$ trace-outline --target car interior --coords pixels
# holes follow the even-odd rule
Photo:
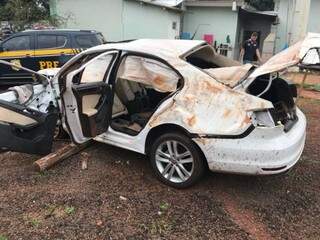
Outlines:
[[[185,55],[185,60],[189,63],[201,69],[211,69],[224,67],[241,66],[240,62],[235,61],[231,59],[217,53],[212,47],[208,45],[204,45],[204,46],[190,53],[186,56]]]
[[[130,135],[137,135],[144,127],[147,123],[161,101],[167,97],[171,93],[160,93],[155,90],[144,84],[139,83],[127,80],[127,79],[118,78],[116,83],[115,92],[114,102],[113,107],[113,119],[111,123],[111,126],[114,130],[126,133]]]
[[[113,108],[113,118],[110,126],[115,130],[121,132],[131,135],[136,135],[145,127],[152,115],[156,110],[160,103],[176,90],[180,79],[174,71],[164,64],[154,60],[133,56],[127,56],[121,63],[115,85],[115,92]],[[160,75],[161,74],[165,82],[172,82],[171,87],[164,87],[163,83],[157,85],[157,79]]]

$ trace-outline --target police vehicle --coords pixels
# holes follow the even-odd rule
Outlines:
[[[16,65],[25,67],[36,71],[49,68],[58,68],[62,66],[75,55],[88,48],[98,45],[103,44],[105,41],[103,36],[100,32],[88,30],[29,30],[20,32],[11,36],[0,43],[0,59],[13,63]],[[33,76],[29,73],[14,67],[6,66],[2,65],[0,69],[0,85],[4,86],[11,85],[25,84],[33,81]]]

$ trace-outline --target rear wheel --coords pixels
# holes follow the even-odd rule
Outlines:
[[[151,148],[150,155],[150,159],[152,167],[156,175],[161,181],[170,186],[177,188],[185,188],[190,186],[194,184],[204,174],[205,167],[202,156],[194,142],[191,139],[184,135],[179,133],[169,133],[161,136],[154,142]]]

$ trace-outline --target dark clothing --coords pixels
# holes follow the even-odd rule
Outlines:
[[[244,54],[243,61],[257,61],[256,50],[260,48],[259,47],[257,42],[250,39],[246,41],[245,41],[242,46],[245,52]]]
[[[254,64],[254,61],[245,60],[244,59],[243,64]]]

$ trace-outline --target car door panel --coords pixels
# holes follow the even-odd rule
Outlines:
[[[109,126],[110,118],[112,110],[112,102],[113,96],[112,91],[110,85],[103,82],[98,83],[89,83],[77,85],[73,85],[73,91],[77,101],[78,110],[82,128],[82,131],[85,137],[89,138],[94,137],[105,132]]]
[[[36,120],[34,120],[34,119],[18,113],[16,112],[3,107],[0,107],[0,121],[9,123],[16,124],[23,126],[26,126],[36,124]]]
[[[70,34],[66,33],[57,33],[53,32],[51,33],[36,33],[36,43],[35,58],[36,68],[39,70],[50,68],[60,68],[77,53],[71,48]]]
[[[66,124],[74,142],[81,144],[107,131],[112,117],[113,97],[114,97],[113,88],[109,81],[114,72],[113,67],[119,59],[119,51],[109,51],[98,55],[75,70],[69,73],[66,78],[65,85],[60,88],[64,89],[62,96],[62,101],[65,107],[65,112]]]
[[[44,113],[13,103],[0,100],[0,146],[1,150],[7,150],[32,154],[38,154],[43,155],[51,152],[54,132],[59,115],[56,109],[52,108],[48,113]]]
[[[83,114],[87,115],[88,116],[92,116],[96,114],[97,114],[98,110],[97,111],[96,107],[101,97],[101,95],[99,94],[94,94],[90,95],[86,95],[82,97],[82,110]]]

